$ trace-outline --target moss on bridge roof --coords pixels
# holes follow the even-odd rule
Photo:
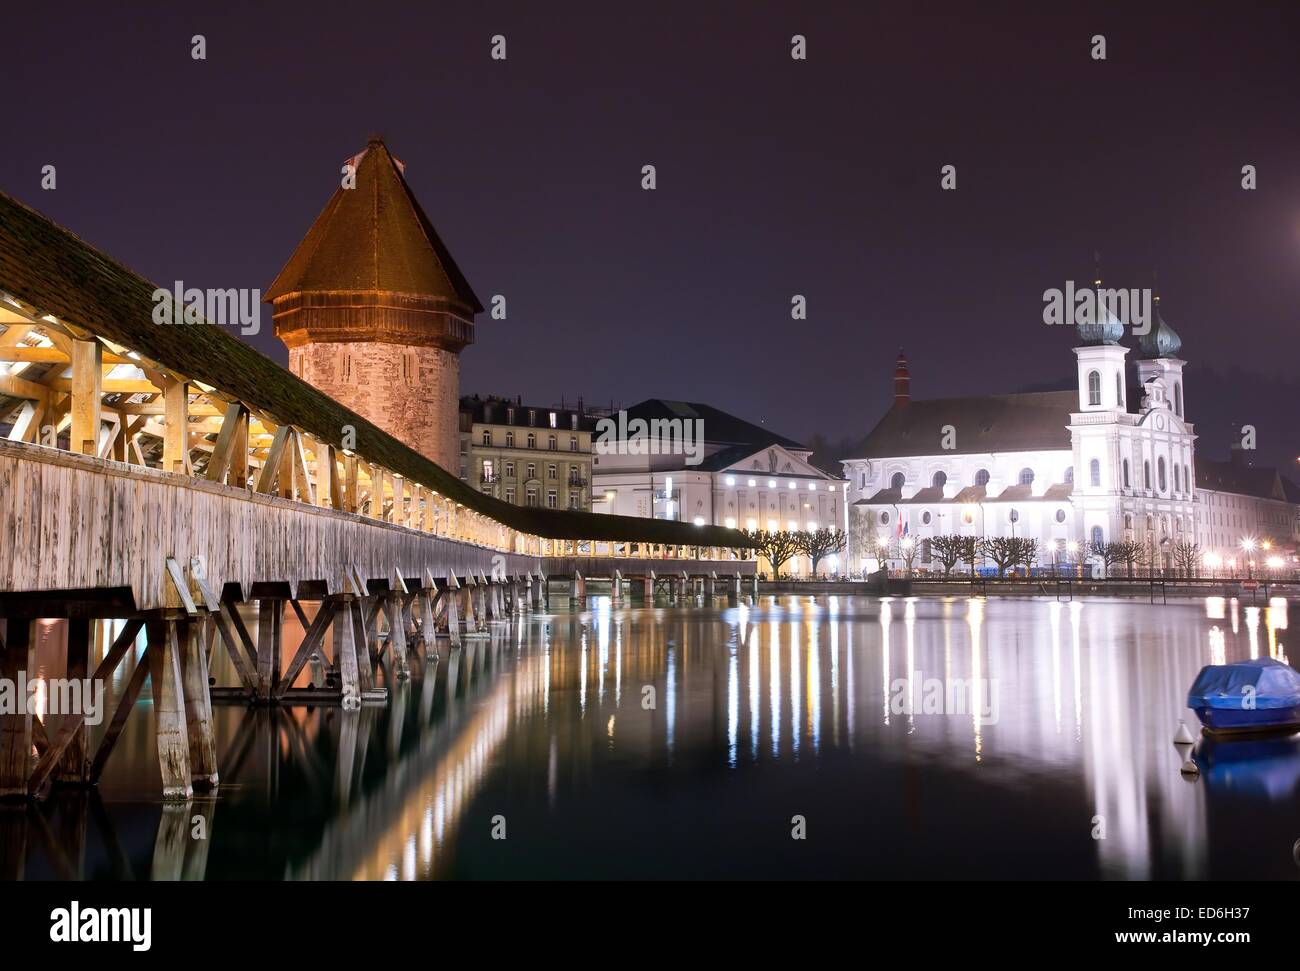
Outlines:
[[[357,430],[354,452],[516,530],[549,538],[738,547],[751,545],[738,530],[651,519],[514,506],[474,490],[458,478],[303,381],[221,327],[213,324],[157,324],[152,321],[157,287],[34,210],[0,192],[0,289],[55,317],[91,331],[192,379],[210,385],[260,410],[275,422],[297,426],[324,442],[340,447],[345,425]]]

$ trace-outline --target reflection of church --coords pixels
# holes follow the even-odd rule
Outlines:
[[[1156,552],[1157,560],[1171,566],[1173,549],[1180,541],[1196,542],[1194,432],[1186,417],[1180,338],[1161,316],[1157,296],[1150,331],[1138,339],[1135,368],[1127,367],[1130,348],[1119,343],[1125,326],[1104,311],[1098,321],[1078,326],[1077,386],[1070,390],[913,401],[907,360],[901,352],[896,363],[894,404],[844,466],[854,513],[868,518],[868,528],[894,545],[907,539],[917,545],[916,565],[930,564],[929,538],[944,534],[1025,536],[1039,540],[1039,563],[1064,562],[1073,542],[1085,550],[1092,541],[1136,540]]]

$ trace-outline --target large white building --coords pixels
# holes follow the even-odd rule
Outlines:
[[[889,544],[892,561],[904,547],[915,548],[915,566],[931,564],[930,540],[939,535],[1024,536],[1038,540],[1038,565],[1085,558],[1091,543],[1134,539],[1153,552],[1157,565],[1173,566],[1173,549],[1180,541],[1199,542],[1206,553],[1218,547],[1204,530],[1219,512],[1202,509],[1198,503],[1194,428],[1187,418],[1181,340],[1161,316],[1157,296],[1151,330],[1139,340],[1136,354],[1120,343],[1125,327],[1109,314],[1078,328],[1075,387],[1070,390],[924,400],[911,399],[909,366],[901,351],[895,366],[895,402],[851,458],[843,461],[853,514],[865,517],[864,528]],[[851,549],[851,570],[871,569],[864,549]],[[1216,525],[1229,542],[1242,538]],[[1293,532],[1296,506],[1291,505]]]
[[[821,527],[846,528],[845,492],[848,483],[810,463],[811,448],[702,403],[649,399],[597,423],[593,448],[593,511],[757,530],[784,531],[815,530]],[[782,574],[808,573],[807,557],[796,557],[782,567]],[[842,556],[819,564],[819,572],[843,569]],[[601,434],[611,424],[620,430],[616,435]]]

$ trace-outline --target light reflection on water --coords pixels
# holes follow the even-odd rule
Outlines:
[[[1199,782],[1185,781],[1172,740],[1180,720],[1195,728],[1185,695],[1201,665],[1264,655],[1285,658],[1287,604],[1253,607],[1220,598],[1162,606],[1117,602],[780,596],[741,606],[619,608],[596,598],[588,611],[534,616],[455,649],[440,641],[438,664],[413,661],[413,682],[394,683],[386,709],[254,711],[223,705],[216,712],[222,787],[198,803],[212,828],[201,850],[177,835],[189,813],[162,813],[147,700],[129,724],[102,786],[102,799],[59,793],[41,811],[56,822],[54,840],[27,839],[26,875],[239,877],[392,880],[513,877],[906,877],[1294,878],[1291,846],[1300,835],[1300,753],[1294,740],[1256,746],[1198,744]],[[36,826],[28,813],[0,815],[0,840]],[[40,647],[47,677],[61,668],[57,630]],[[60,842],[88,813],[98,821],[80,847]],[[806,819],[808,840],[791,840],[793,816]],[[131,672],[126,664],[109,689],[110,705]],[[217,663],[220,684],[234,681]]]

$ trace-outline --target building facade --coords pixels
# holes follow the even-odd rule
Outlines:
[[[518,399],[473,396],[460,399],[458,473],[469,485],[514,505],[592,512],[592,430],[595,421],[586,414],[580,398],[576,408],[525,405]]]
[[[1215,571],[1248,573],[1262,568],[1276,571],[1294,569],[1300,544],[1300,487],[1273,468],[1250,466],[1241,449],[1234,449],[1229,463],[1202,459],[1197,466],[1197,539],[1205,558],[1206,566]]]
[[[753,530],[801,531],[845,527],[845,480],[811,464],[811,448],[703,403],[648,399],[618,414],[603,416],[596,428],[593,511]],[[806,557],[797,557],[783,566],[782,573],[806,574],[811,567]],[[842,554],[819,565],[819,571],[842,569]]]
[[[1172,567],[1177,545],[1197,543],[1204,505],[1198,498],[1194,429],[1187,416],[1180,338],[1162,318],[1157,296],[1150,331],[1139,339],[1135,361],[1129,360],[1132,349],[1121,344],[1124,326],[1107,314],[1078,330],[1074,387],[1068,390],[913,401],[909,365],[901,351],[895,366],[895,402],[851,458],[843,462],[855,519],[852,570],[876,568],[875,546],[895,565],[909,557],[922,569],[932,564],[931,540],[939,535],[1022,536],[1037,540],[1037,566],[1086,560],[1091,544],[1134,540],[1158,567]]]
[[[289,369],[302,379],[452,472],[458,460],[459,353],[474,340],[474,320],[481,304],[404,180],[404,167],[379,138],[372,138],[364,150],[349,160],[356,184],[338,188],[267,292],[277,335],[289,348]]]

